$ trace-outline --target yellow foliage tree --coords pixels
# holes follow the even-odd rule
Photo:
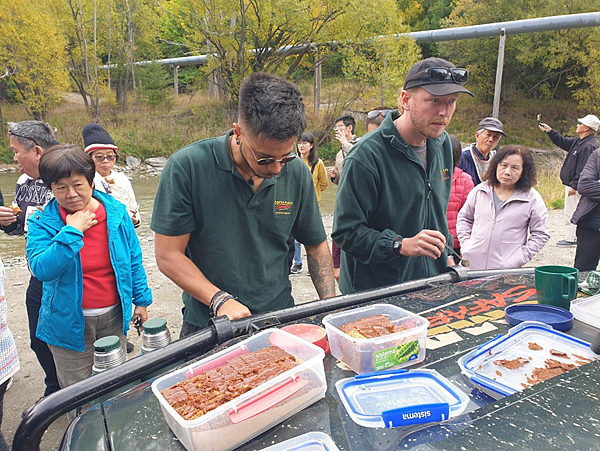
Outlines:
[[[68,88],[68,75],[65,68],[64,40],[57,21],[45,0],[30,1],[26,0],[0,0],[0,69],[16,86],[18,99],[24,104],[28,111],[35,119],[44,120],[50,106],[60,101],[60,93]]]
[[[402,15],[395,0],[379,0],[377,6],[358,0],[298,0],[291,2],[284,0],[216,0],[209,2],[197,0],[163,0],[161,4],[165,15],[163,26],[163,37],[212,56],[204,69],[227,97],[235,102],[240,81],[248,72],[261,70],[279,73],[292,78],[298,69],[310,70],[316,59],[325,58],[344,49],[348,52],[347,65],[348,74],[361,83],[377,83],[382,79],[386,79],[386,86],[398,89],[392,78],[400,76],[404,69],[404,62],[414,61],[418,52],[416,45],[405,41],[372,39],[377,36],[403,32]],[[318,47],[320,56],[315,57],[315,51]]]

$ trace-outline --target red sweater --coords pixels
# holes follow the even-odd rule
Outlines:
[[[83,275],[83,291],[82,308],[85,309],[109,307],[120,303],[119,295],[117,290],[116,279],[110,258],[105,206],[101,203],[95,212],[97,224],[85,231],[83,239],[84,244],[80,251]],[[60,207],[61,218],[65,221],[68,212]]]
[[[454,169],[450,196],[447,212],[447,216],[449,231],[452,235],[454,239],[454,248],[461,247],[457,237],[456,226],[458,213],[467,200],[467,196],[474,187],[473,180],[471,176],[459,168],[457,167]]]

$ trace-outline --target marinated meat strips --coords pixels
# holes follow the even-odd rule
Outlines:
[[[550,354],[554,356],[563,358],[570,359],[570,358],[567,353],[553,349],[549,350]]]
[[[582,361],[587,362],[592,362],[592,359],[587,358],[574,353],[572,355],[576,358]]]
[[[511,360],[503,359],[493,361],[494,364],[500,366],[504,367],[508,369],[513,370],[519,368],[528,363],[529,363],[529,360],[524,358],[519,357]]]
[[[560,362],[556,360],[552,359],[547,359],[545,362],[545,367],[535,368],[532,373],[531,377],[527,376],[527,382],[532,385],[533,385],[564,373],[573,369],[577,367],[577,365]]]
[[[340,327],[340,330],[355,338],[366,339],[378,337],[395,333],[395,328],[394,323],[384,316],[382,315],[373,315],[375,316],[366,317],[346,324]]]
[[[161,392],[167,402],[186,420],[191,420],[199,417],[222,405],[297,365],[296,358],[277,346],[273,346],[235,357],[230,360],[225,364],[163,390]]]
[[[538,344],[534,342],[529,342],[528,344],[528,348],[531,350],[543,350],[543,348]]]

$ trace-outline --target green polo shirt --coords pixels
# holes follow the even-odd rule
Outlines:
[[[287,240],[291,234],[304,245],[316,245],[322,243],[326,238],[310,172],[300,157],[284,165],[279,175],[264,180],[256,193],[235,168],[230,158],[229,145],[230,130],[226,135],[200,141],[179,150],[170,157],[161,175],[150,226],[153,231],[168,236],[191,234],[185,253],[212,283],[236,297],[254,313],[277,310],[294,305],[287,264],[288,247]],[[199,327],[207,327],[210,312],[205,305],[184,292],[184,320]]]

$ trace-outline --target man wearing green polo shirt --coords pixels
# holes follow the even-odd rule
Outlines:
[[[239,93],[238,121],[225,136],[203,140],[183,148],[170,157],[162,173],[157,193],[150,228],[155,231],[155,253],[159,269],[183,290],[184,314],[181,338],[207,326],[210,316],[226,316],[231,320],[262,312],[276,310],[293,306],[287,263],[287,239],[291,235],[305,245],[311,278],[321,299],[335,296],[335,289],[332,262],[310,172],[304,163],[292,154],[296,139],[307,125],[301,93],[296,85],[282,78],[266,73],[254,73],[243,80]]]

